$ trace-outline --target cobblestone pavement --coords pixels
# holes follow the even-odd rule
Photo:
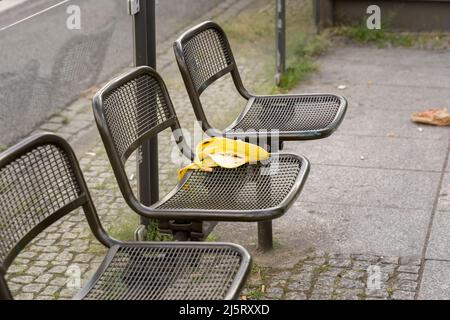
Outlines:
[[[417,289],[419,271],[422,267],[421,260],[401,257],[387,257],[360,255],[343,255],[309,250],[295,255],[296,261],[289,266],[272,268],[259,263],[258,253],[253,254],[257,258],[247,287],[242,294],[244,299],[414,299]],[[77,212],[57,222],[33,241],[15,261],[14,265],[8,270],[8,281],[15,299],[70,299],[79,289],[70,287],[74,270],[80,270],[83,285],[98,267],[106,250],[93,238],[81,212]],[[90,98],[97,88],[92,88],[85,96],[42,125],[38,131],[51,131],[60,134],[74,146],[98,212],[105,227],[114,236],[123,240],[131,240],[133,232],[138,223],[138,218],[123,201],[93,121]],[[168,84],[170,93],[182,125],[192,131],[194,117],[177,68],[174,61],[170,42],[158,54],[159,70]],[[208,110],[213,125],[227,123],[234,118],[240,109],[240,99],[231,94],[230,82],[225,79],[214,85],[205,97],[205,103],[213,107]],[[172,153],[168,132],[160,139],[160,170],[161,194],[167,192],[176,182],[176,165],[166,160]],[[225,22],[252,3],[264,7],[270,1],[240,0],[226,0],[206,17]],[[257,87],[261,80],[257,71],[263,69],[262,62],[246,61],[245,55],[236,54],[242,76],[249,87]],[[128,172],[130,179],[135,180],[135,167],[133,158],[129,160]],[[225,108],[227,112],[226,118],[219,111]]]
[[[70,282],[76,278],[76,273],[81,272],[81,286],[90,278],[101,262],[106,249],[97,242],[91,234],[83,213],[79,210],[57,222],[36,238],[18,257],[8,271],[7,277],[9,286],[15,299],[36,299],[47,300],[72,298],[78,290],[76,282]],[[113,236],[123,240],[132,240],[134,231],[139,221],[137,216],[125,204],[116,183],[103,146],[95,127],[91,107],[91,97],[98,88],[91,88],[78,100],[58,114],[52,117],[35,132],[49,131],[57,133],[69,141],[75,150],[101,220],[107,231]],[[168,49],[158,51],[159,70],[170,88],[170,93],[181,122],[185,128],[191,129],[195,123],[188,97],[182,84],[181,77],[173,58],[172,43],[168,43],[160,47]],[[165,160],[171,156],[174,144],[170,145],[171,132],[164,132],[160,138],[160,177],[162,194],[167,193],[176,182],[176,164]],[[214,102],[212,110],[212,122],[230,122],[235,116],[231,111],[227,119],[214,115],[214,111],[235,106],[235,114],[238,112],[235,96],[227,94],[231,89],[228,79],[222,79],[210,91],[216,94],[205,97],[207,103]],[[227,0],[192,25],[213,17],[220,22],[225,22],[243,10],[256,0]],[[127,172],[131,180],[135,181],[135,159],[132,155],[127,164]],[[246,75],[259,66],[254,64],[251,69],[241,68],[244,77],[248,80],[250,85],[258,81],[255,77],[253,81]],[[268,3],[261,1],[257,7]],[[241,60],[243,66],[250,65]]]
[[[297,262],[290,268],[273,268],[254,266],[252,275],[243,294],[244,299],[267,299],[310,300],[413,300],[418,286],[419,271],[422,263],[421,259],[411,258],[387,257],[371,255],[357,254],[348,255],[328,253],[311,250],[297,257]]]

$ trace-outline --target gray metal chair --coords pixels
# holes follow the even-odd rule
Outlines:
[[[228,39],[222,28],[214,22],[207,21],[185,32],[174,44],[175,56],[196,116],[201,123],[204,131],[211,135],[228,137],[254,141],[270,130],[276,130],[281,147],[284,140],[307,140],[323,138],[329,136],[340,124],[344,116],[347,105],[345,98],[331,94],[300,94],[296,95],[256,96],[251,94],[243,85]],[[203,93],[214,81],[230,73],[239,94],[248,101],[246,106],[234,122],[221,132],[210,125],[207,118],[200,98]],[[267,136],[269,147],[271,137]]]
[[[5,279],[7,271],[19,253],[41,232],[55,222],[77,209],[82,208],[92,232],[98,240],[109,249],[105,258],[93,277],[74,299],[140,300],[183,299],[230,299],[237,298],[250,269],[251,258],[247,251],[238,245],[222,243],[189,243],[121,242],[108,236],[101,224],[75,156],[72,149],[64,139],[52,134],[44,134],[32,137],[0,154],[0,300],[13,298]]]
[[[165,129],[177,130],[176,140],[179,148],[186,157],[193,159],[193,153],[180,133],[180,125],[164,82],[154,70],[148,67],[139,67],[113,80],[98,92],[93,99],[93,104],[95,119],[121,191],[126,201],[139,215],[149,218],[168,220],[172,221],[172,230],[190,234],[189,223],[201,221],[249,221],[268,222],[284,214],[300,193],[309,171],[309,162],[305,157],[289,154],[276,154],[264,163],[256,163],[234,169],[215,168],[212,172],[189,171],[173,190],[152,206],[145,206],[135,197],[126,173],[125,164],[130,155],[140,147],[144,141],[153,137]],[[272,240],[271,228],[259,233],[261,247],[270,247]],[[265,172],[271,167],[277,169],[269,174]],[[178,220],[183,222],[178,230]]]

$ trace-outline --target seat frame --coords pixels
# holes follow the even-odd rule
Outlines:
[[[175,41],[173,46],[175,55],[183,80],[197,119],[201,124],[203,130],[212,136],[223,136],[240,139],[248,141],[260,138],[262,134],[257,131],[239,132],[234,132],[233,128],[246,114],[252,106],[253,102],[257,98],[293,97],[306,96],[336,96],[340,101],[339,109],[333,121],[326,127],[318,130],[302,131],[276,131],[277,139],[280,143],[280,149],[282,149],[282,141],[295,140],[308,140],[324,138],[332,134],[340,124],[345,114],[347,106],[347,101],[344,97],[330,94],[300,94],[270,95],[255,95],[251,93],[245,88],[242,80],[227,37],[223,29],[217,23],[210,21],[206,21],[186,31]],[[184,49],[185,45],[189,40],[207,30],[213,30],[219,34],[222,39],[222,44],[226,55],[230,62],[228,66],[222,69],[207,79],[197,89],[189,69],[189,67],[184,55]],[[239,115],[235,121],[222,131],[215,128],[210,125],[204,110],[200,97],[203,92],[212,84],[217,80],[229,73],[238,92],[244,99],[248,101],[244,109]],[[266,138],[270,147],[271,143],[269,134]]]
[[[146,206],[139,201],[134,194],[127,176],[124,163],[114,145],[114,141],[105,116],[104,103],[106,98],[117,89],[142,75],[147,75],[154,79],[158,82],[171,116],[165,123],[153,128],[142,134],[123,154],[130,155],[135,150],[146,140],[157,136],[161,131],[170,128],[174,134],[175,140],[183,155],[192,161],[194,158],[194,154],[188,145],[184,137],[171,100],[163,80],[155,70],[146,66],[135,68],[111,81],[95,94],[93,101],[94,116],[102,139],[119,186],[123,196],[128,205],[139,215],[147,218],[165,220],[172,219],[184,222],[207,221],[259,221],[259,225],[265,224],[267,232],[259,232],[260,248],[264,250],[272,248],[272,238],[271,225],[269,230],[266,224],[271,224],[271,220],[282,215],[294,201],[301,191],[309,171],[309,163],[306,158],[295,155],[288,155],[297,159],[301,159],[303,163],[302,168],[290,192],[282,203],[276,207],[258,210],[247,210],[244,215],[241,211],[223,210],[162,210],[156,208],[181,187],[192,174],[188,172],[171,192],[156,203],[150,206]],[[182,234],[192,232],[182,225],[179,240],[185,240],[186,236]],[[176,228],[177,224],[171,226]],[[174,131],[177,131],[176,137]]]
[[[176,59],[189,97],[197,119],[200,123],[204,132],[211,136],[224,136],[228,138],[239,139],[251,142],[256,141],[260,144],[267,144],[267,149],[273,151],[283,150],[284,141],[311,140],[324,138],[329,136],[338,128],[344,117],[347,107],[347,101],[344,97],[330,94],[315,94],[255,95],[251,93],[245,88],[242,80],[228,39],[225,32],[217,23],[210,21],[206,21],[193,27],[185,32],[174,42],[173,47]],[[245,116],[250,109],[257,98],[274,98],[281,97],[285,98],[303,96],[335,96],[340,102],[339,108],[333,120],[327,127],[316,130],[294,131],[281,131],[271,132],[254,130],[243,132],[235,131],[234,128]],[[247,102],[246,106],[234,122],[222,131],[215,128],[210,125],[204,110],[200,97],[203,92],[212,84],[217,80],[227,74],[231,75],[234,84],[238,92]],[[226,57],[228,65],[222,68],[207,79],[197,88],[189,69],[188,62],[185,57],[184,50],[186,43],[194,37],[208,30],[214,30],[219,36],[221,41],[220,45],[223,53]],[[258,232],[259,246],[271,249],[272,223],[271,221],[258,222]]]
[[[188,248],[197,247],[207,248],[212,247],[229,247],[239,252],[242,258],[240,267],[229,289],[225,299],[233,299],[237,298],[241,290],[250,271],[251,263],[251,255],[241,246],[236,244],[220,242],[210,243],[175,242],[124,242],[110,237],[103,227],[100,220],[85,181],[77,159],[70,145],[60,136],[50,133],[41,133],[28,138],[19,143],[0,154],[0,169],[24,155],[41,146],[48,145],[53,145],[61,149],[67,157],[71,171],[73,172],[75,181],[80,190],[80,194],[77,198],[58,210],[48,215],[48,217],[32,228],[17,242],[9,252],[4,260],[0,262],[0,300],[12,300],[13,298],[5,278],[8,269],[14,260],[27,245],[36,237],[47,228],[57,221],[75,210],[82,208],[90,228],[96,239],[102,244],[109,249],[101,265],[97,270],[95,274],[73,299],[82,299],[92,286],[105,270],[113,258],[118,248],[124,245],[129,245],[139,247],[159,247],[164,248],[171,247],[175,248],[186,247]]]

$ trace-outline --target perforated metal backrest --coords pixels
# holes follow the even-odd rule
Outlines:
[[[114,158],[119,158],[122,167],[130,155],[147,139],[172,126],[178,126],[176,115],[164,84],[159,75],[152,69],[148,67],[140,67],[112,81],[96,94],[93,100],[94,114],[108,154],[115,153]]]
[[[17,255],[34,237],[58,219],[90,201],[85,184],[72,150],[68,144],[61,138],[55,135],[47,134],[31,138],[9,149],[0,155],[0,269],[6,270]]]
[[[95,120],[121,192],[128,205],[134,210],[139,213],[145,210],[143,204],[138,200],[127,176],[125,165],[129,156],[147,141],[169,127],[173,131],[181,129],[165,85],[162,79],[156,71],[148,66],[135,68],[106,84],[93,98],[93,107]],[[180,131],[176,131],[175,140],[183,154],[191,154],[187,157],[193,158],[192,153]]]
[[[176,42],[174,46],[176,57],[185,81],[190,83],[199,95],[212,83],[219,78],[230,72],[234,71],[238,77],[236,64],[226,35],[222,29],[215,23],[208,21],[197,26],[184,33]]]

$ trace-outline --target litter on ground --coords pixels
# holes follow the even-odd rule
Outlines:
[[[428,109],[420,112],[416,112],[412,113],[411,118],[413,122],[428,124],[432,125],[443,126],[450,125],[450,115],[447,109],[445,108],[441,109],[433,108],[432,109]]]

